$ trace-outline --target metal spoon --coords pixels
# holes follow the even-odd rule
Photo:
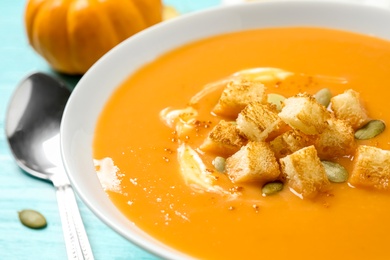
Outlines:
[[[71,259],[94,259],[90,246],[79,211],[75,197],[68,178],[63,167],[60,151],[60,141],[59,137],[61,120],[64,108],[71,93],[64,84],[45,74],[41,73],[36,73],[31,75],[22,81],[14,93],[10,101],[8,108],[5,125],[6,134],[8,142],[17,163],[24,171],[38,178],[52,182],[55,187],[65,240],[68,257]]]

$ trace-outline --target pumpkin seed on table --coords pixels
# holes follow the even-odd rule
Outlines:
[[[225,158],[218,156],[213,160],[213,162],[212,163],[218,172],[224,172],[225,170],[225,164],[226,162]]]
[[[284,184],[283,183],[279,181],[274,181],[276,182],[271,182],[267,183],[262,187],[262,191],[263,195],[267,196],[275,194],[283,189]]]
[[[322,104],[323,106],[328,107],[330,103],[330,101],[332,97],[332,95],[329,89],[328,88],[324,88],[320,90],[319,90],[314,96],[318,103]]]
[[[325,169],[326,174],[329,181],[335,183],[339,183],[346,182],[348,179],[348,173],[346,169],[341,165],[337,163],[328,161],[321,161]]]
[[[355,138],[359,140],[366,140],[371,139],[377,136],[383,132],[385,130],[386,126],[384,122],[380,120],[371,120],[365,125],[361,128],[355,132]]]
[[[267,95],[267,102],[276,106],[277,110],[280,111],[282,110],[282,102],[286,99],[283,95],[271,93]]]
[[[37,211],[29,209],[24,209],[26,210],[19,211],[18,214],[20,220],[23,225],[30,228],[35,229],[41,229],[47,226],[47,222],[45,218],[42,214]]]

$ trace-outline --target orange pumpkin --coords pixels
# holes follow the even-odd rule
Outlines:
[[[68,74],[83,74],[103,55],[112,48],[130,36],[162,20],[162,5],[161,0],[28,0],[25,12],[25,24],[29,42],[36,51],[47,60],[50,65],[57,71]]]

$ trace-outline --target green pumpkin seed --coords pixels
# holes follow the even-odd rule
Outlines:
[[[348,173],[346,169],[341,165],[337,163],[328,161],[322,161],[323,166],[324,166],[327,177],[330,182],[339,183],[346,182],[348,179]]]
[[[267,95],[267,102],[276,106],[277,110],[280,111],[282,110],[282,103],[286,98],[284,96],[277,94],[271,93]]]
[[[373,138],[380,134],[385,130],[386,126],[384,122],[380,120],[371,120],[365,125],[361,128],[355,132],[355,138],[359,140],[365,140]]]
[[[214,166],[218,172],[224,172],[225,170],[225,165],[226,161],[225,158],[218,156],[212,161],[214,162],[212,162]]]
[[[266,184],[262,187],[262,191],[263,195],[267,196],[272,195],[282,190],[284,185],[283,183],[279,181],[274,181],[276,182],[270,182]]]
[[[40,213],[34,210],[28,209],[27,209],[19,212],[18,213],[21,223],[27,227],[34,229],[39,229],[43,228],[47,226],[47,223],[45,217]]]
[[[320,90],[314,96],[318,103],[322,104],[323,106],[328,107],[330,103],[330,101],[332,97],[332,95],[329,89],[328,88],[324,88]]]

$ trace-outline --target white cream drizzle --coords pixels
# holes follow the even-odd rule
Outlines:
[[[107,157],[100,160],[98,160],[94,159],[94,164],[96,171],[97,175],[104,190],[108,191],[107,190],[115,192],[121,192],[121,186],[120,188],[121,181],[118,177],[119,168],[118,167],[114,165],[114,160],[113,162],[112,158]]]

